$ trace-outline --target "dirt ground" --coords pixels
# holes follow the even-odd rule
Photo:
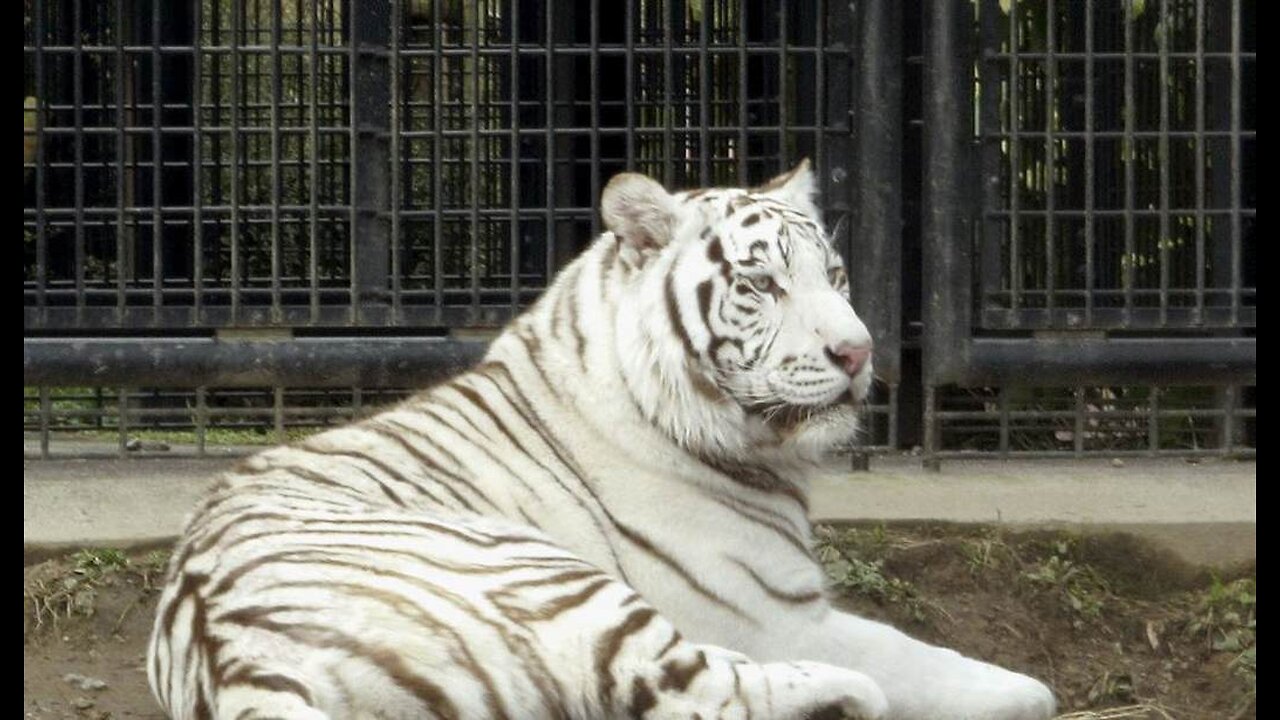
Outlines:
[[[1043,678],[1057,693],[1062,712],[1073,718],[1219,719],[1256,717],[1256,564],[1213,572],[1196,569],[1128,535],[1079,537],[1053,533],[1010,533],[983,526],[897,525],[820,528],[818,552],[844,605],[863,614],[888,621],[917,636]],[[132,555],[93,549],[24,568],[24,712],[26,718],[162,718],[147,689],[143,662],[164,559],[161,553]]]

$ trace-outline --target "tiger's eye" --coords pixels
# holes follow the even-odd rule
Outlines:
[[[757,291],[761,293],[774,293],[777,289],[777,285],[771,276],[766,275],[750,276],[749,281],[752,287]]]

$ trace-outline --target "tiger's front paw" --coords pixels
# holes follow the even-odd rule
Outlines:
[[[787,709],[777,716],[798,720],[878,720],[886,715],[888,703],[884,694],[876,682],[862,673],[813,662],[789,663],[798,677],[787,681],[782,688],[775,688],[775,699],[779,689],[783,690],[780,706]]]

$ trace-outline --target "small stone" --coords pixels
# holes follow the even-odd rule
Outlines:
[[[1121,468],[1125,467],[1125,461],[1120,458],[1113,458],[1110,463],[1113,468]]]
[[[71,702],[72,705],[79,710],[87,710],[91,708],[95,705],[94,701],[84,697],[76,697]]]
[[[75,673],[68,673],[63,676],[64,681],[86,691],[100,691],[107,688],[108,684],[103,680]]]

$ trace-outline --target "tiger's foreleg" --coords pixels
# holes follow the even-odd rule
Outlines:
[[[556,667],[581,667],[586,703],[573,714],[588,718],[773,718],[777,720],[808,720],[818,718],[880,718],[888,705],[875,682],[861,673],[813,662],[757,663],[738,653],[684,640],[671,624],[621,582],[610,580],[593,601],[597,611],[563,618],[573,629],[569,635],[560,628],[534,626],[547,655],[558,655]]]

